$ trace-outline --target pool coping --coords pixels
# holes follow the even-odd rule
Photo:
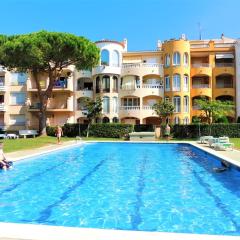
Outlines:
[[[81,239],[88,240],[155,240],[175,240],[179,239],[186,240],[235,240],[240,239],[239,236],[211,235],[203,234],[182,233],[162,232],[131,231],[125,230],[117,230],[101,229],[89,228],[71,227],[55,226],[31,224],[9,223],[0,222],[0,239],[25,240],[77,240]],[[211,148],[205,148],[201,145],[199,143],[187,141],[170,141],[172,142],[165,141],[161,142],[151,141],[130,141],[132,142],[124,141],[81,141],[59,147],[55,149],[47,150],[41,149],[42,151],[32,154],[12,159],[13,161],[17,161],[65,149],[80,145],[80,146],[86,143],[126,143],[130,144],[139,143],[170,144],[188,144],[218,158],[228,161],[235,166],[240,167],[240,161],[235,160],[222,155]],[[239,152],[240,157],[240,150],[233,150]]]

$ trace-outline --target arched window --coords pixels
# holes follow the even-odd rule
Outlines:
[[[112,52],[112,59],[111,63],[112,61],[111,65],[115,67],[119,67],[120,63],[119,54],[119,52],[115,50]]]
[[[117,97],[113,97],[112,100],[112,106],[113,110],[112,108],[113,112],[114,113],[118,113],[118,98]]]
[[[186,116],[183,120],[183,124],[185,124],[185,125],[189,124],[189,118],[187,117]]]
[[[108,75],[104,75],[102,78],[102,88],[103,92],[105,92],[109,93],[110,91],[110,77]]]
[[[188,54],[186,51],[183,56],[183,62],[184,66],[188,66],[189,64],[189,59]]]
[[[109,123],[110,122],[108,117],[104,117],[102,120],[102,123]]]
[[[109,66],[109,51],[105,49],[104,48],[101,52],[101,65],[105,66]]]
[[[189,112],[189,97],[188,96],[184,96],[183,101],[183,111],[187,113]]]
[[[180,74],[174,74],[173,77],[173,91],[180,91],[181,89],[181,79]]]
[[[180,60],[181,56],[180,58],[180,53],[178,52],[174,52],[173,57],[173,65],[176,65],[174,66],[179,65],[180,65],[180,61],[182,60]]]
[[[100,91],[100,79],[99,75],[96,79],[96,93],[99,93]]]
[[[184,76],[183,85],[183,91],[188,92],[189,90],[189,79],[188,75],[185,74]]]
[[[180,124],[180,118],[179,117],[175,117],[174,120],[174,124]]]
[[[173,104],[175,109],[174,112],[178,113],[181,112],[181,100],[180,96],[174,96],[173,100]]]
[[[167,54],[165,56],[165,67],[169,67],[170,65],[170,56],[171,55]]]
[[[115,117],[112,119],[113,123],[118,123],[119,121],[120,120],[116,117]]]

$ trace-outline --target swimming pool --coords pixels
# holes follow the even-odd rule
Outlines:
[[[190,145],[184,144],[119,143],[87,143],[82,145],[17,162],[13,170],[0,173],[1,180],[0,193],[0,222],[29,223],[79,227],[130,230],[167,232],[197,233],[231,235],[240,235],[240,172],[234,168],[222,173],[214,173],[212,168],[221,165],[218,159]]]

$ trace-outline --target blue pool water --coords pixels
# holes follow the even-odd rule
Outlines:
[[[112,229],[173,232],[235,235],[240,235],[240,172],[234,168],[222,173],[215,173],[212,168],[221,165],[218,159],[198,149],[186,144],[155,144],[101,143],[88,143],[81,146],[74,147],[49,154],[21,161],[16,163],[13,170],[0,172],[1,183],[0,188],[0,222],[29,223],[81,227]]]

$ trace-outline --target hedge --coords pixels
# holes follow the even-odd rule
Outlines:
[[[89,136],[99,137],[114,138],[120,138],[129,133],[133,131],[133,125],[129,124],[111,123],[99,123],[95,124],[91,124],[89,132]],[[74,137],[79,136],[79,132],[80,132],[80,136],[86,136],[87,130],[87,124],[65,124],[63,127],[63,132],[64,136],[70,137]],[[55,132],[56,128],[54,127],[47,127],[47,135],[51,136],[55,136]]]
[[[200,124],[178,125],[174,125],[172,131],[174,139],[175,138],[197,138],[200,136],[206,136],[210,135],[216,137],[224,136],[233,137],[240,137],[240,124],[233,123],[223,124],[219,124],[212,124],[211,125],[205,124]]]

